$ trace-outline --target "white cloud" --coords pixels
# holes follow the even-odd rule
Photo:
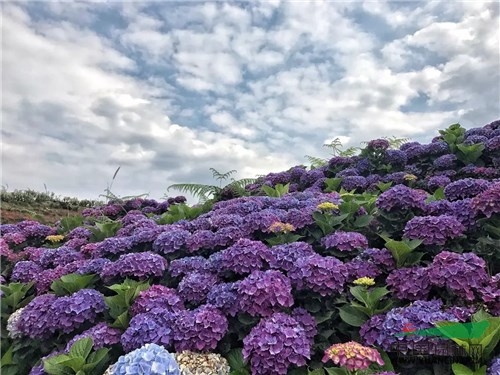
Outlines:
[[[158,199],[171,183],[190,182],[212,183],[209,166],[221,171],[239,170],[238,177],[251,177],[305,162],[304,155],[328,155],[322,144],[338,136],[348,146],[382,136],[412,137],[429,141],[438,129],[463,119],[466,125],[481,125],[500,116],[498,83],[500,73],[498,4],[447,3],[423,2],[411,8],[404,3],[382,2],[295,2],[263,1],[252,3],[139,3],[45,6],[50,18],[30,17],[30,4],[6,4],[3,8],[3,95],[2,112],[3,182],[14,188],[41,188],[44,182],[57,193],[93,197],[103,190],[118,165],[124,165],[113,186],[121,196],[149,192]],[[365,12],[386,22],[386,28],[379,33],[353,19],[355,13]],[[110,37],[91,27],[96,21],[112,24]],[[428,99],[417,108],[413,101]],[[117,19],[109,19],[110,8]]]

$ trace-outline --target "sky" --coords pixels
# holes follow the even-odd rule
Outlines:
[[[466,128],[481,126],[500,118],[500,13],[497,1],[278,1],[268,1],[58,2],[41,1],[2,2],[2,104],[2,185],[9,190],[20,189],[48,190],[62,196],[98,199],[109,184],[116,169],[121,166],[111,189],[117,197],[145,194],[154,199],[181,194],[166,188],[175,183],[217,184],[208,168],[223,172],[237,170],[236,178],[250,178],[308,163],[305,155],[328,157],[328,149],[321,146],[338,136],[346,147],[385,136],[428,142],[442,129],[457,122]]]

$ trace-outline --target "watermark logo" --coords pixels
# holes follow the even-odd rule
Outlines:
[[[481,337],[489,326],[489,322],[486,319],[485,321],[462,323],[448,322],[450,324],[442,325],[438,328],[417,329],[410,323],[405,324],[401,332],[394,336],[407,336],[412,335],[430,337],[439,337],[451,339],[460,339],[464,340],[471,339],[477,339]]]

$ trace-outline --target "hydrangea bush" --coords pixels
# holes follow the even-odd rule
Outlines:
[[[318,169],[296,166],[287,171],[262,176],[246,188],[247,196],[208,201],[208,205],[188,207],[183,197],[170,198],[164,202],[139,198],[86,209],[81,217],[63,219],[51,227],[32,221],[0,225],[2,352],[7,353],[2,362],[2,374],[45,374],[44,365],[49,358],[68,352],[80,338],[91,337],[95,349],[109,349],[106,374],[195,374],[197,366],[221,374],[237,373],[306,375],[342,370],[370,374],[404,374],[407,370],[387,360],[394,357],[394,344],[403,355],[423,344],[439,341],[434,337],[399,335],[407,329],[432,329],[438,321],[470,323],[472,316],[500,316],[500,120],[482,127],[466,130],[457,125],[441,131],[429,144],[409,142],[396,146],[387,139],[369,141],[359,155],[335,156]],[[494,346],[481,361],[490,375],[498,373],[500,348]]]

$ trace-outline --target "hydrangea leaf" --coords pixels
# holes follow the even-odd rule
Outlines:
[[[70,351],[70,356],[74,357],[75,358],[81,358],[85,360],[88,356],[92,350],[93,344],[93,339],[90,337],[86,337],[77,341],[71,346]]]

